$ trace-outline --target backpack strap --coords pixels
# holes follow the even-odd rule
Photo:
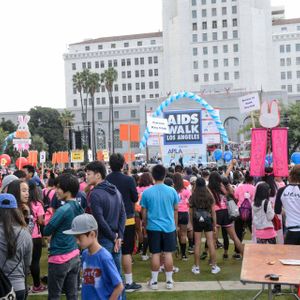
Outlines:
[[[266,199],[264,203],[264,212],[267,213],[267,208],[269,201],[269,199]]]

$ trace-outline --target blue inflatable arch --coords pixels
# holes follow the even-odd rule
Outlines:
[[[162,115],[165,108],[166,108],[174,102],[178,101],[178,100],[183,98],[187,98],[194,101],[198,103],[204,108],[205,108],[210,116],[214,121],[220,133],[222,139],[225,144],[228,144],[229,140],[225,129],[217,113],[212,106],[207,103],[204,99],[193,93],[189,92],[180,92],[182,93],[177,93],[171,96],[161,103],[160,105],[153,114],[153,117],[158,117]],[[150,134],[148,127],[146,127],[144,134],[141,141],[140,142],[140,149],[144,149],[146,147],[148,138],[149,138]]]

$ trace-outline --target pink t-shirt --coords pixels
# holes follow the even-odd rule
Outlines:
[[[80,191],[84,191],[87,186],[87,183],[85,182],[81,182],[80,185],[80,189],[79,187]]]
[[[277,236],[276,232],[273,227],[268,227],[270,228],[259,229],[261,230],[256,229],[256,238],[265,239],[269,239],[273,238]]]
[[[57,264],[61,264],[65,263],[69,261],[80,254],[80,253],[79,249],[77,249],[65,254],[50,256],[49,255],[48,262],[50,263]]]
[[[48,191],[49,192],[49,196],[50,202],[51,203],[53,198],[55,194],[55,188],[51,189],[50,193],[48,188],[44,188],[43,191],[43,196],[47,195]]]
[[[185,188],[183,189],[182,189],[180,193],[178,193],[180,199],[178,205],[178,212],[188,212],[189,210],[189,199],[191,195],[191,191],[189,189]]]
[[[220,194],[219,197],[220,195],[220,201],[218,205],[216,202],[215,207],[215,211],[227,209],[227,204],[226,206],[227,200],[225,196]]]
[[[34,227],[32,233],[32,238],[40,238],[42,237],[41,233],[39,229],[38,222],[37,224],[38,217],[43,216],[44,216],[45,212],[44,211],[43,205],[38,201],[36,203],[32,202],[31,205],[32,212],[33,216]]]
[[[251,197],[247,199],[250,199],[251,203],[254,201],[255,191],[256,189],[254,185],[250,184],[241,184],[235,189],[234,194],[235,198],[239,201],[238,202],[237,204],[239,208],[240,206],[244,200],[246,198],[249,196]]]

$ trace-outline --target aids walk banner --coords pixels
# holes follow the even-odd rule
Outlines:
[[[164,135],[164,146],[172,145],[197,144],[202,144],[202,138],[201,115],[201,110],[188,110],[186,111],[169,111],[164,113],[164,118],[168,120],[169,129],[169,133]]]

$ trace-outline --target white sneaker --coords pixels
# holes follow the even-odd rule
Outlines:
[[[166,289],[170,290],[173,289],[174,285],[174,282],[172,281],[167,281],[166,284]]]
[[[173,267],[173,273],[178,273],[179,272],[179,268],[174,266]]]
[[[149,256],[147,255],[143,255],[141,256],[142,260],[142,261],[146,261],[149,260]]]
[[[216,274],[220,272],[221,271],[220,266],[219,268],[216,264],[215,266],[212,266],[211,272],[212,274]]]
[[[199,266],[195,266],[195,264],[192,268],[192,273],[196,275],[200,274],[200,270]]]
[[[161,265],[159,269],[159,273],[166,271],[165,270],[164,265]]]
[[[151,289],[154,290],[158,290],[158,283],[156,282],[152,282],[152,280],[150,280],[147,282],[147,286]]]

